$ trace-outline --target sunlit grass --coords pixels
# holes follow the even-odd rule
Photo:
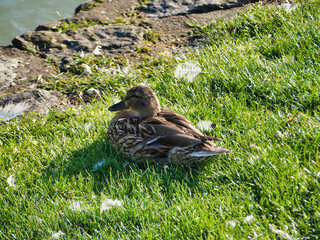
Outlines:
[[[91,87],[101,90],[102,96],[91,104],[73,107],[63,112],[52,112],[47,115],[26,115],[0,124],[0,209],[0,236],[4,239],[50,239],[57,236],[61,239],[134,239],[273,239],[320,238],[320,172],[319,161],[320,135],[319,64],[318,43],[320,3],[307,1],[300,4],[295,11],[288,12],[271,7],[251,7],[232,20],[222,21],[199,28],[208,46],[183,56],[160,56],[155,59],[148,59],[137,67],[130,66],[130,71],[120,71],[125,65],[110,74],[98,70],[113,67],[106,59],[82,61],[94,68],[92,75],[74,77],[68,82],[66,78],[57,78],[52,86],[59,91],[84,91]],[[162,106],[184,115],[196,125],[202,121],[212,121],[212,126],[204,130],[206,134],[224,139],[219,145],[233,150],[228,154],[214,159],[211,163],[196,169],[189,169],[171,166],[161,167],[154,165],[139,166],[119,156],[105,139],[108,124],[113,115],[106,109],[129,88],[142,83],[150,85],[158,95]],[[193,79],[175,78],[176,67],[187,62],[197,63],[201,70]],[[296,46],[284,47],[294,42],[300,43]]]

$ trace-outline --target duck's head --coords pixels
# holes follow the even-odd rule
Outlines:
[[[122,101],[113,105],[108,108],[109,111],[117,111],[125,109],[129,109],[131,115],[134,116],[143,118],[147,117],[151,117],[156,115],[161,111],[159,101],[155,94],[151,88],[146,86],[137,86],[130,89],[129,90],[126,95]]]

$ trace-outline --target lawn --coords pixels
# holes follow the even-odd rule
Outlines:
[[[92,75],[59,76],[45,87],[63,92],[83,92],[90,88],[98,89],[101,94],[90,104],[80,104],[62,112],[53,110],[48,114],[28,114],[0,124],[0,239],[249,239],[320,239],[320,86],[320,1],[303,0],[290,10],[271,6],[251,6],[232,19],[219,21],[195,28],[194,35],[204,43],[204,47],[192,50],[184,54],[172,54],[147,57],[144,62],[135,67],[123,62],[120,68],[112,60],[89,57],[78,60],[73,70],[80,71],[84,63],[93,68]],[[195,168],[185,168],[176,166],[138,165],[123,158],[108,143],[105,138],[108,124],[114,114],[106,110],[131,87],[139,84],[146,84],[153,88],[159,97],[161,105],[185,116],[195,125],[204,120],[212,121],[211,127],[204,130],[205,134],[223,139],[218,145],[231,149],[230,153],[215,158],[208,164]],[[188,76],[182,77],[176,69],[187,67]]]

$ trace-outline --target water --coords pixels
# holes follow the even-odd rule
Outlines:
[[[80,4],[86,0],[0,0],[0,44],[2,46],[11,44],[11,40],[16,36],[18,36],[30,30],[34,30],[39,24],[46,22],[54,21],[72,16],[76,7]],[[58,15],[57,10],[61,16]]]

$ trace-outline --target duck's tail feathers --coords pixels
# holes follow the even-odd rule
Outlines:
[[[221,154],[230,152],[230,150],[222,148],[217,148],[216,151],[203,151],[193,152],[189,154],[189,156],[194,157],[205,157],[216,156]]]
[[[230,152],[230,150],[225,148],[214,146],[209,142],[207,142],[200,145],[195,146],[187,148],[177,147],[173,148],[169,153],[168,159],[169,163],[178,164],[176,165],[193,166],[200,165],[205,163],[209,161],[216,156],[221,154]]]

